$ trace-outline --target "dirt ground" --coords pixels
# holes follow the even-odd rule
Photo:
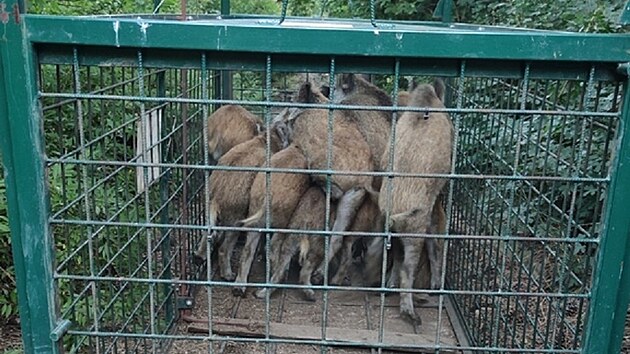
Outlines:
[[[22,347],[21,335],[20,328],[18,324],[2,324],[0,327],[0,353],[21,353]]]

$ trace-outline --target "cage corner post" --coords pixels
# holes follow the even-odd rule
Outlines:
[[[621,343],[619,333],[623,333],[624,321],[617,318],[622,315],[624,316],[627,309],[627,295],[622,293],[627,286],[627,279],[622,279],[623,275],[627,278],[629,274],[624,274],[624,258],[628,260],[630,231],[630,220],[627,216],[627,202],[630,198],[630,189],[624,182],[630,180],[630,66],[622,63],[621,67],[626,77],[624,85],[622,110],[618,127],[619,147],[612,169],[611,189],[607,203],[607,216],[601,239],[599,256],[595,273],[592,297],[589,307],[589,311],[584,343],[582,347],[582,353],[595,354],[602,354],[619,352]],[[626,308],[620,308],[625,300]]]
[[[219,74],[216,77],[216,81],[213,86],[220,89],[215,91],[216,93],[214,98],[217,99],[229,100],[233,99],[233,75],[232,71],[228,70],[221,70]],[[220,6],[221,17],[223,18],[227,17],[231,15],[231,4],[230,0],[221,0],[221,8]],[[214,110],[218,109],[222,104],[218,104],[220,105],[215,105]]]
[[[1,82],[0,97],[3,113],[0,118],[0,126],[3,132],[1,141],[5,160],[7,189],[13,254],[16,272],[19,307],[25,353],[57,353],[61,351],[58,339],[63,333],[55,337],[57,302],[55,296],[53,276],[53,247],[48,226],[48,207],[43,158],[44,154],[41,121],[41,111],[37,97],[35,59],[33,48],[27,37],[27,25],[25,21],[23,0],[1,0],[5,11],[11,11],[8,17],[3,16],[4,28],[3,41],[0,45]]]

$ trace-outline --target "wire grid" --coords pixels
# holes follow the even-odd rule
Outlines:
[[[148,224],[204,224],[201,195],[204,180],[202,171],[182,168],[161,168],[98,164],[93,161],[114,161],[149,164],[158,161],[184,165],[201,159],[204,151],[202,128],[204,118],[201,104],[168,102],[169,98],[201,97],[201,71],[169,68],[143,69],[140,51],[137,67],[108,67],[82,66],[78,64],[79,51],[75,49],[75,63],[63,65],[41,65],[40,71],[51,204],[51,228],[56,246],[58,289],[61,305],[61,317],[72,321],[76,328],[87,331],[114,330],[124,333],[164,334],[171,331],[177,319],[177,296],[190,296],[191,290],[187,285],[139,283],[127,282],[123,278],[172,279],[179,277],[192,280],[194,273],[187,260],[194,246],[201,238],[201,230],[192,230],[156,228]],[[135,341],[79,336],[65,344],[69,352],[79,352],[88,348],[102,353],[140,350],[157,351],[164,346],[163,341]],[[122,100],[63,98],[45,97],[50,92],[58,93],[152,97],[164,97],[164,100],[147,103]],[[64,276],[112,277],[121,279],[107,282],[69,279]],[[161,124],[161,133],[148,139],[138,131],[150,131],[154,124]],[[161,121],[147,118],[159,112]]]
[[[51,227],[56,244],[56,273],[62,318],[71,320],[74,325],[64,343],[69,352],[162,352],[172,339],[250,342],[266,343],[265,352],[272,351],[272,344],[289,343],[326,347],[337,344],[330,340],[298,340],[276,339],[269,337],[270,299],[265,299],[265,339],[237,338],[212,334],[205,336],[173,334],[181,299],[189,299],[195,286],[208,288],[210,307],[213,300],[211,288],[234,286],[213,278],[203,279],[205,271],[191,264],[193,248],[210,232],[206,224],[208,174],[214,169],[226,167],[208,166],[204,118],[221,102],[239,103],[262,115],[267,126],[299,81],[294,74],[274,72],[271,55],[258,72],[234,72],[233,100],[213,100],[216,72],[208,70],[205,53],[199,59],[201,69],[145,68],[141,50],[134,67],[101,67],[80,65],[81,48],[72,48],[73,63],[40,66],[40,94],[44,110],[46,149],[51,201]],[[477,352],[579,352],[600,228],[618,117],[620,84],[598,80],[594,65],[583,80],[531,79],[527,64],[521,78],[469,76],[463,60],[457,77],[450,79],[450,111],[456,130],[453,170],[437,177],[450,179],[444,192],[450,229],[445,238],[443,288],[438,290],[417,289],[413,292],[439,295],[439,314],[447,297],[452,300],[471,342],[457,347],[441,346],[438,331],[435,342],[411,347],[433,350],[465,350]],[[325,335],[329,310],[328,293],[340,289],[381,294],[379,340],[383,341],[385,294],[399,291],[382,287],[330,287],[326,275],[323,286],[314,287],[325,292],[322,308],[322,339]],[[140,118],[162,111],[160,138],[147,144],[140,137],[154,121]],[[401,83],[401,64],[395,60],[393,74],[381,78],[386,82]],[[314,173],[310,171],[261,168],[233,168],[232,170],[273,172]],[[298,289],[297,285],[257,283],[248,285]],[[326,231],[290,230],[318,237],[331,235]],[[335,60],[330,59],[330,84],[336,79]],[[147,190],[143,192],[136,190],[140,172]],[[347,107],[331,104],[332,109],[376,109],[372,107]],[[157,163],[149,156],[157,146],[161,161]],[[159,168],[154,182],[147,178],[153,168]],[[328,175],[361,172],[324,170]],[[245,231],[249,229],[222,226],[214,229]],[[371,174],[383,176],[402,176],[388,171]],[[379,349],[393,347],[382,342],[370,346]],[[369,233],[364,236],[387,237],[388,233]],[[389,88],[395,101],[398,85]],[[433,175],[414,174],[409,177],[421,178]],[[414,238],[436,235],[402,235]],[[448,321],[440,316],[438,327]]]
[[[453,297],[470,336],[477,345],[507,348],[567,350],[579,352],[589,300],[592,275],[602,223],[602,206],[606,195],[619,108],[619,83],[594,80],[595,68],[591,68],[587,81],[529,79],[527,66],[522,79],[460,78],[454,83],[457,106],[504,110],[572,111],[573,115],[536,113],[526,114],[495,113],[462,115],[460,119],[460,157],[455,165],[461,173],[481,175],[500,175],[520,177],[514,180],[487,179],[455,181],[452,225],[454,233],[495,236],[453,241],[448,266],[449,284],[455,289],[475,290],[481,293]],[[549,176],[535,180],[525,176]]]

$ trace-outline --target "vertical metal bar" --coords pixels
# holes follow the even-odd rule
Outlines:
[[[610,353],[621,353],[621,344],[624,336],[625,322],[627,310],[630,304],[630,250],[628,250],[626,245],[625,257],[623,264],[623,268],[620,279],[621,283],[619,287],[617,302],[615,307],[616,311],[613,320],[613,325],[611,338],[608,349]],[[626,240],[630,240],[630,233],[628,233],[626,239]]]
[[[221,10],[221,15],[230,15],[231,11],[231,9],[230,0],[221,0],[221,5],[220,12]]]
[[[613,165],[613,170],[606,208],[607,212],[604,221],[596,268],[593,276],[594,280],[584,344],[581,352],[590,354],[611,353],[612,348],[620,345],[613,341],[623,329],[613,328],[613,323],[618,326],[623,324],[623,320],[614,317],[622,315],[622,310],[615,308],[627,300],[627,294],[620,294],[621,289],[628,286],[628,279],[620,281],[622,274],[624,257],[627,258],[628,236],[630,232],[630,219],[627,215],[627,202],[630,197],[630,189],[622,182],[630,180],[630,81],[627,77],[623,91],[624,99],[619,127],[617,134],[618,140],[617,150]],[[627,66],[623,66],[624,74],[629,75],[630,71]]]
[[[220,88],[221,95],[220,97],[227,100],[232,99],[233,95],[232,91],[233,83],[233,76],[232,72],[227,70],[220,71],[220,80],[221,90]],[[229,16],[231,12],[230,0],[221,0],[221,16]]]
[[[440,19],[444,23],[449,23],[453,22],[453,0],[440,0],[437,4],[432,17]]]
[[[145,120],[146,114],[146,110],[144,101],[140,101],[140,125],[141,129],[139,142],[142,150],[142,162],[146,164],[149,160],[149,145],[146,141],[147,132],[150,132],[149,122]],[[143,169],[144,184],[145,188],[144,193],[144,214],[145,222],[150,222],[151,217],[150,208],[150,199],[149,194],[150,190],[149,179],[149,168],[145,165]],[[148,283],[150,311],[149,317],[150,330],[152,335],[156,333],[155,293],[156,284],[152,282]],[[149,280],[153,279],[154,268],[152,232],[148,227],[146,233],[146,243],[148,275]],[[137,51],[138,69],[138,83],[139,91],[138,93],[140,97],[146,97],[145,91],[144,74],[144,68],[142,51]],[[156,353],[156,347],[155,340],[152,340],[152,352]]]
[[[202,239],[202,242],[207,242],[207,253],[206,278],[209,282],[212,281],[212,263],[213,241],[210,237],[212,237],[214,231],[210,225],[209,221],[211,217],[210,204],[210,187],[209,182],[210,174],[210,170],[204,170],[204,205],[206,225],[209,225],[205,235]],[[208,118],[209,114],[208,103],[203,103],[203,155],[204,165],[208,166],[210,162],[209,159],[208,142],[209,138],[208,133]],[[209,79],[207,65],[207,56],[204,51],[201,56],[202,84],[202,99],[207,100],[209,96],[208,87],[208,83]],[[209,284],[206,288],[208,305],[208,336],[213,337],[212,312],[213,308],[212,293],[213,287]],[[208,340],[208,353],[214,353],[214,344],[212,340]]]
[[[521,145],[520,140],[522,136],[522,130],[523,128],[522,119],[518,119],[514,124],[518,124],[518,129],[515,135],[515,128],[512,128],[511,139],[519,139],[515,142],[511,141],[510,146],[516,145],[512,175],[517,177],[518,173],[521,151]],[[497,346],[499,338],[500,316],[502,312],[501,307],[501,296],[497,295],[494,299],[495,316],[493,322],[492,345]],[[525,111],[529,84],[530,64],[528,63],[525,68],[524,73],[522,87],[520,109]],[[501,259],[500,272],[497,274],[504,275],[507,267],[507,254],[509,242],[504,239],[501,252],[496,252]],[[511,234],[513,229],[513,212],[507,214],[507,230],[502,230],[501,234]],[[509,204],[508,208],[512,209],[514,204],[516,186],[510,189],[509,198]],[[506,281],[505,277],[501,276],[499,284],[498,291],[502,292]],[[508,302],[509,305],[509,297]]]
[[[271,167],[270,159],[272,155],[271,148],[271,107],[265,104],[264,110],[266,142],[265,147],[265,168]],[[265,175],[266,178],[265,183],[266,188],[265,193],[265,224],[266,228],[270,228],[272,219],[271,210],[272,197],[271,192],[271,173],[266,170]],[[272,100],[272,60],[271,55],[267,55],[265,67],[265,101],[269,104]],[[266,240],[265,248],[266,252],[265,269],[265,282],[270,284],[271,262],[271,254],[270,250],[271,238],[270,232],[265,234]],[[265,293],[265,337],[268,341],[270,337],[270,292],[268,289]],[[270,342],[265,342],[265,352],[268,354],[271,352]]]
[[[382,255],[383,254],[381,269],[381,288],[385,288],[387,282],[386,278],[387,270],[387,254],[391,247],[391,240],[392,234],[389,226],[391,217],[391,212],[393,200],[393,175],[389,175],[383,179],[382,183],[386,183],[386,193],[387,203],[385,213],[385,221],[383,230],[387,235],[383,243]],[[392,111],[391,132],[389,140],[388,155],[388,164],[385,172],[392,173],[394,169],[395,146],[396,136],[396,131],[398,119],[398,111]],[[379,323],[378,342],[383,344],[384,338],[385,314],[385,292],[380,292],[379,317]],[[394,107],[398,107],[398,82],[395,81],[393,96],[393,101]],[[400,76],[400,59],[396,58],[394,73],[396,78]],[[378,353],[382,354],[382,347],[378,347]]]
[[[334,110],[329,109],[327,120],[328,124],[327,129],[327,147],[326,168],[328,171],[332,169],[334,130]],[[330,221],[331,203],[332,175],[329,172],[326,177],[326,204],[325,227],[325,231],[331,231]],[[327,261],[329,258],[329,251],[331,234],[326,234],[324,240],[324,255],[323,260],[324,264],[323,271],[323,285],[328,286],[328,275],[329,265]],[[322,315],[322,325],[321,330],[322,340],[325,340],[326,336],[328,301],[328,289],[325,289],[323,294]],[[329,76],[329,85],[330,89],[329,96],[333,101],[336,87],[335,74],[336,66],[335,57],[331,57],[330,61]],[[324,345],[320,345],[320,353],[326,353],[328,348]]]
[[[459,141],[459,130],[461,123],[461,114],[454,114],[453,141],[451,156],[451,169],[450,173],[454,174],[456,169],[457,153]],[[453,197],[455,185],[455,181],[451,178],[448,182],[448,194],[446,204],[446,235],[450,235],[451,220],[453,204]],[[458,83],[456,109],[462,109],[463,103],[463,94],[465,77],[466,61],[462,60],[460,64],[459,82]],[[440,345],[442,330],[441,332],[443,318],[444,298],[446,296],[440,293],[438,301],[438,318],[436,330],[436,346]],[[445,238],[442,255],[442,268],[440,284],[440,291],[445,289],[448,249],[451,242]]]
[[[282,24],[286,18],[288,5],[288,0],[282,0],[281,15],[279,22],[279,24]]]
[[[50,334],[56,326],[57,306],[53,276],[54,245],[47,220],[48,212],[46,181],[42,158],[44,154],[41,108],[37,96],[35,61],[33,48],[26,38],[26,29],[21,14],[12,15],[4,27],[5,41],[0,43],[0,59],[2,84],[0,91],[0,142],[3,153],[3,159],[14,262],[15,266],[23,341],[26,352],[59,353],[61,347],[50,338]],[[24,10],[24,1],[6,0],[7,9],[17,8],[22,14]]]
[[[373,27],[377,27],[376,20],[376,0],[370,0],[370,17],[371,23]]]
[[[86,155],[85,144],[85,126],[83,114],[82,100],[77,98],[76,105],[76,110],[79,133],[80,159],[89,160],[89,155]],[[91,216],[90,195],[88,185],[88,174],[87,170],[88,166],[82,164],[81,169],[81,184],[83,188],[84,198],[85,220],[90,222]],[[95,277],[95,271],[94,232],[92,226],[87,226],[88,248],[88,253],[89,257],[88,262],[90,276]],[[98,296],[99,291],[95,282],[90,280],[92,303],[93,327],[96,332],[99,332],[98,313]],[[81,94],[80,69],[78,62],[78,52],[75,46],[73,49],[73,79],[76,94]],[[97,339],[96,354],[100,353],[100,346]]]

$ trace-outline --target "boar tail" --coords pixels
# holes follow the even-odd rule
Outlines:
[[[302,236],[300,242],[299,265],[302,266],[304,265],[306,259],[310,249],[310,243],[307,237]]]
[[[237,227],[253,227],[259,224],[259,223],[263,217],[264,213],[264,208],[260,208],[256,213],[245,219],[236,222],[235,225]]]

